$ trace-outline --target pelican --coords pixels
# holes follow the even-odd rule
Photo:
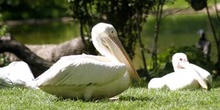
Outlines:
[[[27,63],[26,63],[22,61],[14,61],[12,62],[8,65],[4,67],[0,68],[0,85],[1,89],[3,87],[17,87],[15,86],[22,87],[32,87],[34,79],[34,77]]]
[[[92,42],[94,46],[99,52],[101,56],[88,55],[84,54],[80,55],[73,55],[61,57],[59,60],[40,76],[36,78],[36,86],[42,90],[48,93],[59,97],[68,98],[89,100],[93,99],[110,98],[119,94],[126,90],[130,86],[132,78],[136,80],[140,80],[140,78],[131,62],[129,57],[122,45],[117,36],[117,32],[114,27],[110,24],[102,23],[97,23],[92,29],[91,35],[92,37]]]
[[[207,90],[209,90],[211,86],[212,82],[212,78],[211,74],[207,71],[196,65],[188,62],[187,56],[183,53],[177,53],[173,55],[172,59],[172,63],[174,70],[174,72],[168,74],[160,78],[152,78],[148,84],[148,88],[150,89],[154,88],[155,89],[167,88],[171,90],[188,89],[194,89],[202,87],[203,88]]]

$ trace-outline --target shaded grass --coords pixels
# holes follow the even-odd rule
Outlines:
[[[0,90],[0,97],[1,101],[0,106],[1,110],[15,109],[20,110],[26,109],[30,110],[37,110],[41,109],[48,110],[52,109],[55,110],[67,110],[82,109],[91,110],[96,109],[107,110],[105,109],[112,110],[118,109],[123,110],[134,110],[132,109],[139,110],[147,109],[160,110],[184,110],[188,109],[193,110],[214,110],[220,108],[220,97],[219,99],[220,88],[216,87],[218,85],[219,81],[214,83],[215,88],[214,88],[209,91],[201,90],[196,90],[192,91],[188,90],[179,91],[159,90],[149,90],[145,88],[147,84],[143,84],[139,86],[132,87],[127,90],[119,95],[119,99],[113,101],[106,99],[90,101],[84,102],[86,101],[79,100],[61,99],[46,93],[40,90],[36,90],[21,88],[8,88]]]

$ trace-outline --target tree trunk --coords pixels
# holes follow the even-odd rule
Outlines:
[[[32,71],[34,76],[36,77],[43,73],[45,71],[51,66],[52,66],[53,62],[56,62],[59,58],[63,56],[76,54],[80,54],[83,52],[84,48],[81,38],[77,38],[57,45],[45,45],[47,46],[41,45],[28,45],[26,46],[18,42],[9,36],[6,37],[0,37],[0,53],[8,52],[12,53],[18,57],[19,58],[9,58],[15,60],[16,60],[20,59],[26,62],[30,67]],[[13,56],[8,56],[11,57],[15,57]]]
[[[158,67],[157,60],[157,50],[158,46],[157,48],[158,42],[158,37],[160,29],[160,25],[162,21],[163,10],[164,2],[163,0],[161,3],[160,1],[157,5],[156,12],[156,22],[155,27],[153,41],[154,39],[153,44],[152,55],[153,65],[153,69],[156,69]]]
[[[216,67],[217,75],[220,76],[220,65],[219,67],[220,63],[220,40],[216,33],[217,33],[215,29],[216,29],[214,26],[214,24],[212,20],[211,15],[210,15],[208,6],[206,6],[206,10],[210,25],[212,31],[215,41],[216,45],[217,53],[218,58],[216,59],[218,59],[216,63]],[[219,18],[218,15],[217,13],[217,18]],[[220,21],[220,19],[217,20]]]

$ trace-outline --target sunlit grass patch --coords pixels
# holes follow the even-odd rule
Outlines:
[[[10,88],[0,89],[0,97],[1,101],[0,106],[1,110],[5,110],[14,109],[21,110],[25,109],[32,110],[37,110],[42,109],[47,110],[51,109],[56,110],[70,110],[81,109],[92,110],[96,109],[107,110],[113,110],[117,109],[124,110],[141,110],[145,109],[152,110],[181,110],[185,109],[196,110],[212,110],[220,108],[220,99],[219,97],[220,89],[218,85],[219,81],[218,80],[213,83],[214,88],[209,91],[201,90],[202,89],[194,90],[171,91],[167,90],[148,90],[146,86],[144,86],[148,84],[141,84],[140,86],[134,85],[136,86],[130,88],[118,96],[119,98],[115,100],[103,99],[99,100],[87,101],[80,100],[62,99],[46,93],[40,90],[36,90],[21,88]],[[146,82],[141,82],[144,83]]]

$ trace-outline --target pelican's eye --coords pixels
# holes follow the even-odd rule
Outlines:
[[[112,28],[108,30],[109,35],[113,37],[117,36],[117,31],[113,28]]]
[[[184,59],[180,58],[180,62],[181,61]]]
[[[109,31],[109,35],[112,37],[116,36],[115,35],[115,31],[112,29],[110,30]]]

